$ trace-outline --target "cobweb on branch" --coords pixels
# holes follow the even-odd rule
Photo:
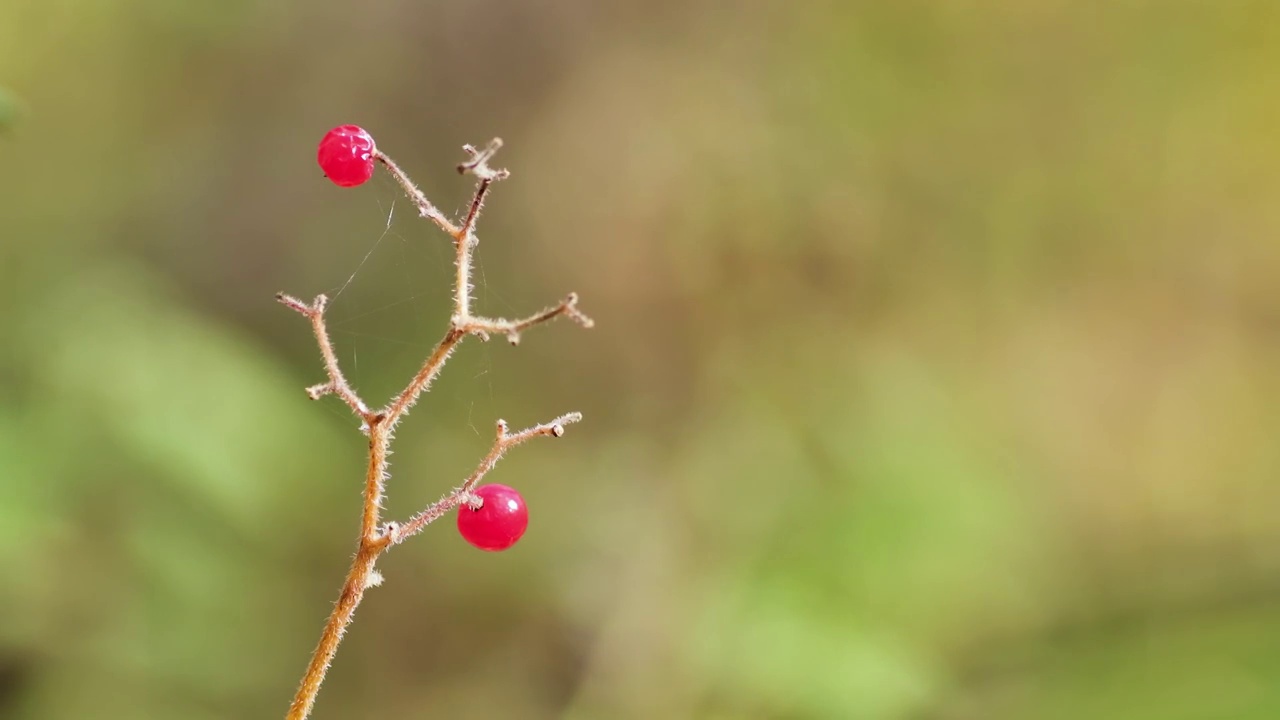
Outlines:
[[[363,387],[388,376],[387,361],[405,347],[427,352],[435,345],[443,318],[432,312],[429,303],[443,307],[448,305],[447,288],[439,287],[433,278],[442,277],[443,270],[452,266],[453,252],[450,240],[412,214],[397,213],[397,199],[393,198],[388,206],[382,199],[375,199],[382,227],[343,282],[324,291],[330,296],[330,330],[354,386]],[[474,354],[477,370],[471,374],[472,383],[450,384],[451,405],[466,407],[465,427],[478,436],[487,436],[497,408],[491,376],[493,364],[491,343],[473,343],[466,351]],[[474,282],[477,300],[499,314],[517,314],[516,310],[488,285],[477,247]],[[399,322],[393,334],[374,330],[382,313],[403,311],[408,305],[413,322]],[[360,302],[376,289],[382,289],[377,302],[365,304]],[[387,194],[399,193],[399,188],[389,181],[385,185]],[[342,408],[335,406],[330,411],[344,416]]]

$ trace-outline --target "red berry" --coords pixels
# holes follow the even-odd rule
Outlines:
[[[475,547],[488,551],[502,551],[514,545],[525,533],[528,523],[528,511],[522,496],[511,487],[499,484],[489,484],[475,489],[474,494],[483,500],[480,509],[474,509],[465,502],[459,507],[458,528],[464,539]]]
[[[373,173],[375,146],[373,138],[366,130],[354,125],[343,125],[328,131],[318,145],[318,163],[330,180],[341,187],[350,187],[359,185],[369,180]]]

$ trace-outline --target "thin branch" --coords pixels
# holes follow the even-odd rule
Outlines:
[[[401,186],[409,198],[418,208],[420,216],[431,220],[445,232],[451,236],[456,237],[459,233],[459,228],[452,223],[446,216],[427,199],[425,195],[413,182],[403,170],[389,157],[379,151],[375,151],[373,157],[383,164]]]
[[[487,340],[490,334],[504,334],[512,346],[519,343],[521,333],[530,327],[550,321],[563,315],[585,328],[594,327],[594,321],[577,308],[578,297],[576,293],[571,293],[562,302],[523,319],[513,320],[502,318],[471,317],[459,328],[465,332],[478,335]]]
[[[376,543],[362,542],[344,583],[341,593],[333,611],[326,623],[317,646],[286,716],[286,720],[305,720],[311,712],[321,686],[347,628],[350,624],[367,588],[375,584],[376,571],[374,567],[378,557],[386,548],[388,543],[386,539]]]
[[[559,417],[551,421],[528,428],[513,434],[508,432],[506,421],[500,420],[496,422],[496,436],[493,446],[474,471],[455,489],[403,524],[389,526],[385,535],[391,538],[391,544],[398,544],[421,531],[428,525],[462,503],[467,502],[475,488],[494,467],[507,451],[536,437],[563,437],[566,425],[578,422],[582,419],[581,413],[574,412]]]
[[[368,423],[372,415],[368,407],[346,380],[341,370],[326,328],[324,316],[328,299],[324,294],[318,295],[310,305],[283,293],[278,293],[275,298],[282,304],[307,317],[310,322],[323,359],[329,381],[306,388],[306,394],[315,401],[328,394],[334,394],[341,398],[353,411],[359,417]]]
[[[322,631],[321,636],[286,716],[286,720],[305,720],[313,707],[321,685],[339,645],[367,588],[379,584],[380,578],[375,568],[377,559],[390,544],[391,536],[380,532],[378,527],[385,477],[390,436],[379,415],[373,415],[369,425],[370,451],[366,474],[361,534],[356,555],[345,580],[339,598]]]
[[[482,179],[478,184],[467,214],[462,226],[460,233],[469,242],[474,245],[477,240],[474,230],[487,193],[493,182],[491,179]]]
[[[389,451],[391,428],[384,421],[383,416],[379,413],[369,425],[369,455],[364,488],[361,533],[362,542],[369,543],[376,541],[387,472],[387,458]]]
[[[454,324],[470,316],[470,303],[472,287],[471,283],[472,265],[472,251],[475,244],[469,240],[475,235],[460,237],[455,244],[456,246],[454,301],[455,305],[454,318]]]
[[[451,326],[431,355],[427,358],[419,371],[409,383],[386,407],[381,414],[385,415],[387,428],[393,428],[417,400],[421,393],[425,391],[439,373],[457,345],[467,334]]]
[[[504,144],[501,138],[493,138],[483,150],[478,150],[469,144],[462,147],[471,157],[456,167],[460,174],[472,174],[479,178],[479,182],[460,232],[455,235],[455,239],[461,243],[465,237],[472,245],[476,242],[474,230],[488,190],[493,182],[507,178],[510,174],[508,170],[490,168],[488,162]]]
[[[456,248],[455,308],[454,317],[455,327],[470,318],[471,283],[473,250],[478,241],[474,231],[481,210],[489,189],[493,182],[509,177],[507,170],[490,168],[488,162],[502,146],[501,138],[494,138],[482,151],[466,144],[463,149],[468,153],[469,159],[457,166],[458,173],[474,175],[480,179],[464,222],[453,234]]]

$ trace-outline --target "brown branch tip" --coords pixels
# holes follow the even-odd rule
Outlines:
[[[468,158],[456,167],[459,173],[473,175],[479,180],[465,215],[457,223],[440,211],[392,159],[377,150],[373,156],[395,179],[423,217],[431,221],[452,238],[456,255],[452,316],[441,338],[412,379],[379,409],[372,409],[349,383],[341,370],[325,321],[328,299],[322,293],[310,303],[280,292],[276,301],[308,319],[321,356],[326,380],[306,388],[306,394],[315,401],[330,394],[339,397],[361,421],[361,431],[368,435],[369,455],[365,473],[361,529],[356,556],[333,611],[323,630],[285,720],[304,720],[308,717],[341,639],[367,589],[381,585],[383,578],[375,567],[378,557],[393,545],[401,543],[459,505],[479,502],[473,491],[509,450],[536,437],[562,437],[567,425],[581,421],[581,414],[573,412],[512,434],[504,420],[497,421],[494,443],[475,469],[457,487],[405,522],[381,522],[391,441],[397,424],[436,378],[458,344],[470,334],[486,340],[493,334],[505,335],[511,344],[518,344],[524,331],[563,316],[588,329],[595,323],[579,310],[577,293],[569,293],[563,301],[521,319],[489,318],[471,313],[472,252],[478,241],[475,231],[482,207],[492,184],[509,176],[508,170],[491,168],[490,162],[503,144],[497,137],[481,148],[463,146]]]

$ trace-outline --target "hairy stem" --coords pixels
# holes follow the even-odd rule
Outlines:
[[[415,402],[422,392],[426,390],[438,375],[451,354],[465,335],[465,333],[451,326],[442,339],[414,377],[409,383],[383,411],[388,428],[394,428],[400,419]]]
[[[367,423],[371,417],[370,409],[350,385],[341,371],[333,346],[326,329],[324,315],[327,306],[328,298],[322,294],[317,296],[310,305],[283,293],[277,293],[276,300],[308,318],[321,353],[328,378],[327,382],[307,388],[307,395],[313,399],[318,399],[328,394],[336,394],[350,407],[355,414]]]
[[[376,539],[384,491],[388,450],[391,437],[389,428],[380,417],[376,417],[369,427],[369,458],[365,481],[361,534],[362,542],[368,543]]]
[[[321,636],[286,716],[286,720],[305,720],[311,712],[320,688],[343,636],[374,575],[376,562],[381,553],[388,547],[391,537],[378,536],[368,531],[369,526],[376,530],[378,505],[370,503],[366,495],[363,524],[367,526],[361,536],[357,553],[342,588],[339,598],[322,631]],[[365,488],[380,487],[385,468],[387,437],[376,423],[371,429],[371,449]]]
[[[389,157],[379,151],[374,153],[374,158],[384,165],[418,209],[420,216],[431,220],[446,233],[456,237],[459,230],[444,214],[429,201],[425,195],[399,166]]]
[[[584,328],[594,327],[594,321],[577,309],[578,296],[572,292],[567,298],[557,305],[551,306],[529,317],[516,320],[510,320],[503,318],[494,318],[472,317],[460,329],[468,333],[478,334],[485,338],[491,334],[505,334],[512,345],[519,344],[521,332],[533,326],[547,322],[563,315],[568,316]]]

